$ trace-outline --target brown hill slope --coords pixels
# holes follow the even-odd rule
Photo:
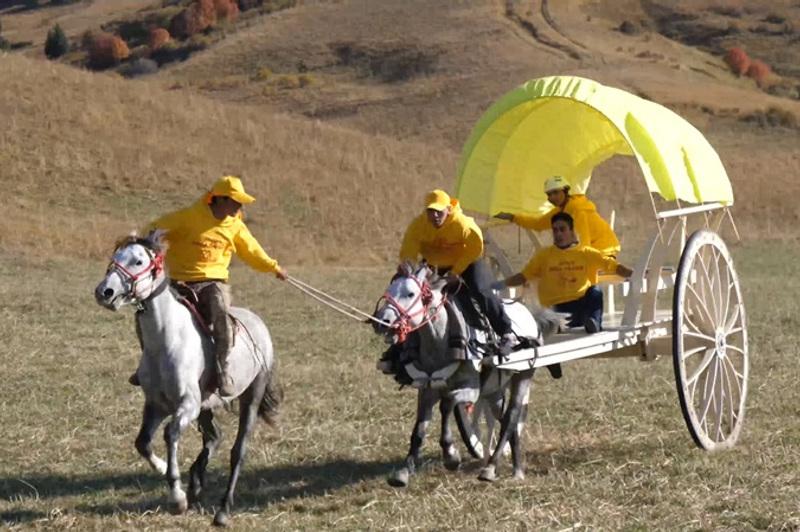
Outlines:
[[[251,225],[275,256],[288,262],[346,260],[371,261],[393,255],[403,220],[416,211],[422,191],[447,177],[454,164],[454,153],[348,130],[305,119],[262,113],[178,91],[165,91],[155,84],[132,82],[13,55],[0,55],[0,70],[9,75],[0,76],[0,114],[5,120],[0,135],[0,181],[8,201],[0,226],[0,246],[6,250],[105,256],[113,239],[121,233],[136,228],[160,212],[193,201],[223,172],[243,173],[247,186],[259,200],[248,212]]]

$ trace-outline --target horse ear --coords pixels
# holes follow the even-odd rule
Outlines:
[[[149,233],[145,239],[152,245],[152,247],[157,253],[162,254],[166,251],[167,245],[165,236],[167,231],[163,229],[157,228]]]

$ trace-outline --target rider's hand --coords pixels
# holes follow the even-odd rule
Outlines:
[[[276,277],[281,280],[286,281],[288,277],[288,274],[284,268],[278,267],[278,268],[275,272]]]
[[[494,218],[503,219],[501,220],[513,221],[514,217],[515,216],[511,213],[505,212],[501,212],[494,215]]]

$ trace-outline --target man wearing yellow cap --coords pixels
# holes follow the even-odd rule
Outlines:
[[[230,261],[234,253],[256,270],[275,274],[280,280],[286,280],[287,274],[274,259],[270,258],[250,232],[242,219],[241,210],[242,205],[254,202],[255,198],[245,192],[240,179],[234,176],[224,176],[213,185],[212,189],[190,207],[168,214],[149,224],[145,230],[145,234],[156,229],[164,229],[169,246],[165,257],[171,279],[189,287],[197,295],[199,312],[212,328],[219,373],[219,387],[221,395],[230,395],[232,383],[227,372],[227,356],[233,341],[233,327],[228,316],[231,300],[230,288],[228,284]],[[131,384],[139,385],[138,377],[135,373],[130,380]]]
[[[550,203],[554,205],[552,209],[543,215],[514,214],[505,212],[497,213],[495,217],[511,221],[519,226],[537,231],[543,231],[551,228],[551,221],[554,215],[560,212],[564,212],[570,215],[574,222],[574,230],[580,243],[598,250],[606,256],[616,257],[620,250],[620,243],[612,228],[598,213],[595,204],[582,194],[571,195],[569,183],[561,176],[553,176],[545,181],[545,192]]]
[[[416,262],[420,256],[431,265],[453,277],[460,276],[470,293],[488,319],[492,327],[501,338],[501,347],[511,345],[515,340],[510,321],[504,310],[502,303],[490,287],[493,280],[492,275],[487,264],[481,260],[483,253],[483,239],[482,232],[473,219],[463,213],[458,201],[442,190],[436,189],[427,194],[425,200],[425,211],[415,218],[407,228],[401,247],[399,255],[401,262],[409,261]]]

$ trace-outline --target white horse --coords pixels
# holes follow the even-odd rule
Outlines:
[[[514,478],[524,478],[524,464],[520,439],[527,412],[527,405],[534,369],[516,372],[502,370],[469,360],[454,360],[449,340],[451,328],[459,326],[444,307],[443,282],[425,265],[414,271],[400,272],[389,285],[374,315],[384,326],[376,326],[376,332],[386,335],[387,339],[402,342],[411,330],[419,334],[419,347],[414,360],[406,365],[409,375],[415,379],[414,386],[419,388],[417,416],[411,436],[409,452],[401,468],[388,478],[390,485],[402,487],[407,485],[420,460],[420,452],[434,406],[439,400],[442,419],[441,444],[445,466],[452,470],[457,469],[461,459],[453,443],[448,421],[453,409],[465,403],[485,403],[502,425],[493,453],[479,475],[480,480],[492,481],[496,479],[496,469],[504,449],[510,442]],[[550,311],[539,311],[535,317],[521,302],[505,302],[505,309],[513,325],[513,331],[520,337],[542,340],[541,332],[548,335],[557,329],[562,318]],[[462,437],[472,453],[481,459],[482,447],[473,440],[477,439],[471,427],[464,427],[466,420],[457,415]],[[510,387],[510,396],[506,402],[505,395]],[[478,404],[479,411],[484,405]]]
[[[106,275],[95,289],[95,298],[101,306],[115,311],[127,304],[137,304],[136,323],[143,350],[138,373],[145,399],[141,428],[135,442],[136,449],[156,471],[165,476],[170,490],[169,500],[175,513],[184,513],[190,503],[197,503],[205,482],[205,473],[208,462],[221,440],[222,433],[213,416],[213,409],[228,402],[209,390],[216,377],[213,345],[188,308],[178,301],[163,266],[163,232],[157,231],[145,238],[128,237],[117,245]],[[273,348],[267,327],[259,317],[246,309],[233,307],[231,313],[237,324],[237,335],[229,356],[231,371],[240,408],[238,433],[231,454],[231,470],[228,485],[213,524],[224,526],[228,522],[234,491],[244,459],[246,440],[259,416],[269,424],[274,424],[282,394],[275,375]],[[190,470],[189,499],[182,489],[178,461],[178,441],[183,431],[197,419],[203,440],[203,448]],[[170,416],[171,420],[165,427],[164,435],[167,451],[167,462],[154,454],[150,443],[162,420]]]

